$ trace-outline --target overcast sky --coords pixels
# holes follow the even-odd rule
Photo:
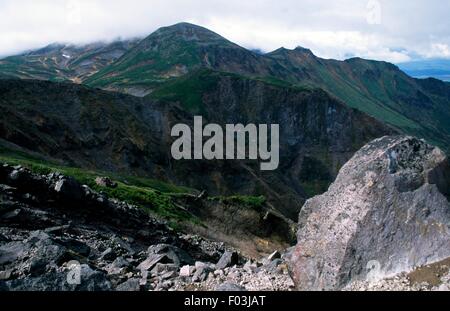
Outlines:
[[[0,56],[10,55],[24,50],[38,48],[53,42],[87,43],[94,41],[148,35],[159,27],[185,21],[202,25],[247,48],[270,51],[282,46],[289,48],[300,46],[310,48],[316,55],[327,58],[345,59],[354,56],[389,61],[397,63],[420,58],[450,58],[450,0],[336,0],[332,1],[306,0],[145,0],[0,0]]]

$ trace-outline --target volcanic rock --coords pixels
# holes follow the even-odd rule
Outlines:
[[[325,194],[313,198],[306,202],[299,217],[298,243],[289,259],[290,271],[298,289],[303,290],[337,290],[356,280],[378,280],[450,257],[450,205],[446,195],[450,189],[450,172],[448,160],[442,151],[416,138],[401,136],[394,136],[377,139],[363,147],[341,170],[336,180]]]

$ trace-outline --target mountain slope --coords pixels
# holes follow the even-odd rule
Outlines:
[[[111,43],[103,43],[99,42],[81,46],[61,44],[53,44],[38,50],[25,53],[21,55],[8,57],[4,59],[0,60],[0,72],[7,76],[25,79],[34,79],[58,81],[62,81],[69,80],[76,83],[82,83],[86,78],[112,63],[123,55],[127,51],[135,46],[139,40],[116,41]]]
[[[316,57],[308,50],[301,48],[293,50],[280,49],[267,55],[277,60],[284,68],[290,72],[286,77],[278,77],[286,80],[297,81],[302,84],[313,85],[322,88],[352,107],[362,111],[407,133],[425,138],[441,146],[447,150],[450,139],[450,100],[441,94],[443,90],[450,91],[450,85],[437,80],[423,81],[411,78],[390,63],[366,60],[358,58],[350,59],[345,61],[327,60]],[[441,90],[436,92],[436,88]]]

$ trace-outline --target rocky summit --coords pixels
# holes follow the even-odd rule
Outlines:
[[[371,283],[405,272],[411,272],[419,267],[442,261],[450,257],[450,205],[448,199],[450,187],[450,167],[445,154],[439,149],[431,146],[419,139],[403,136],[380,138],[366,145],[342,168],[336,180],[325,194],[317,196],[307,201],[300,213],[299,220],[298,242],[289,259],[289,267],[297,288],[301,290],[338,290],[353,282],[366,282]]]

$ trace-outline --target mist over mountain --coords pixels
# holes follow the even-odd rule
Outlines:
[[[123,41],[117,41],[110,43],[104,43],[100,42],[84,45],[61,44],[55,43],[34,51],[27,52],[20,55],[8,57],[0,61],[0,71],[3,75],[13,77],[24,79],[34,79],[56,81],[70,81],[76,83],[81,83],[89,77],[118,59],[127,51],[136,45],[140,41],[137,39]]]

